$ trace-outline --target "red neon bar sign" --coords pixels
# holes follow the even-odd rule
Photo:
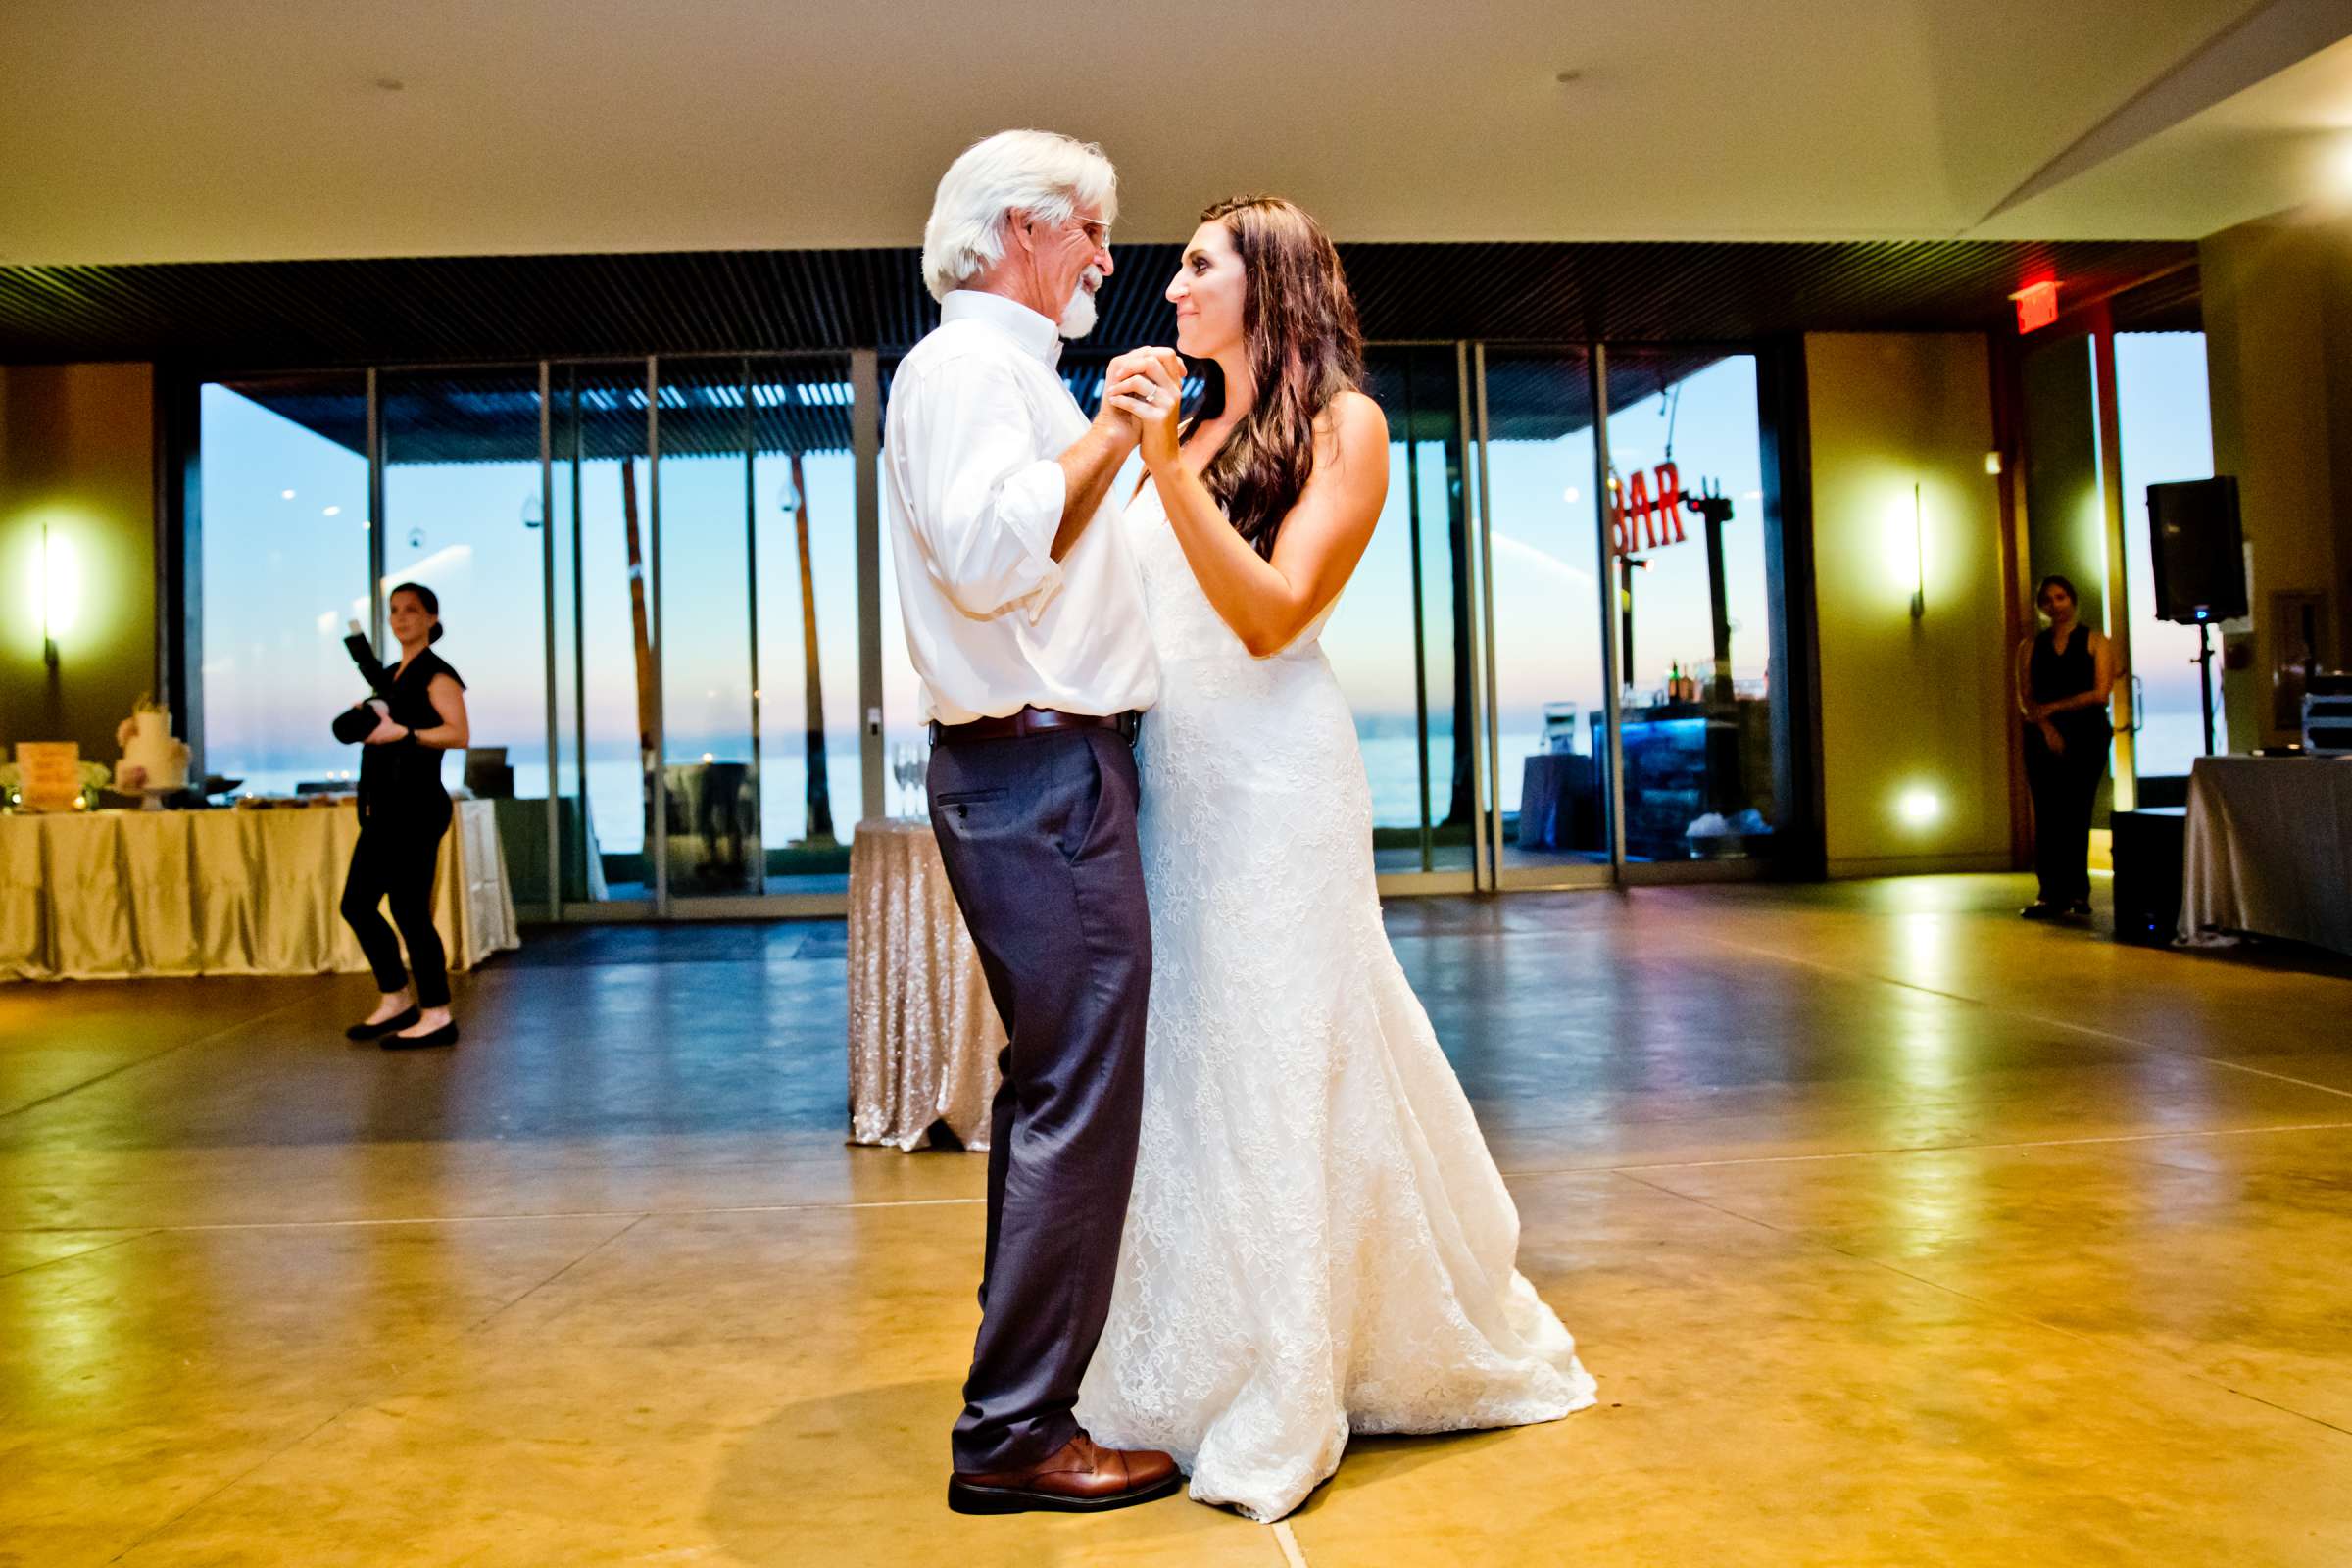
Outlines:
[[[1684,541],[1686,536],[1681,522],[1682,499],[1678,469],[1672,462],[1659,463],[1649,475],[1637,470],[1611,498],[1617,552],[1624,556]],[[1656,489],[1653,495],[1650,481],[1654,476]]]

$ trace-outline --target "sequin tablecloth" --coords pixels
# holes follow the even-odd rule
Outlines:
[[[934,833],[924,819],[883,818],[859,822],[853,841],[848,922],[850,1142],[913,1150],[929,1142],[934,1125],[943,1125],[969,1150],[987,1149],[991,1101],[1000,1080],[998,1055],[1006,1041],[974,948],[949,886]]]
[[[359,828],[358,810],[347,804],[263,810],[103,811],[41,815],[0,815],[0,980],[366,972],[367,959],[338,911],[343,883]],[[453,970],[470,969],[495,952],[519,947],[515,913],[491,801],[458,801],[453,827],[441,842],[433,914]]]

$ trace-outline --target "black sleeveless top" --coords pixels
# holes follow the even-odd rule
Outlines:
[[[2096,669],[2089,627],[2078,624],[2063,653],[2056,648],[2052,629],[2040,630],[2034,643],[2029,666],[2029,682],[2032,699],[2038,704],[2047,704],[2095,689]],[[2109,715],[2103,707],[2087,707],[2054,714],[2050,719],[2063,736],[2103,735],[2110,732]]]
[[[446,810],[450,801],[441,779],[442,750],[423,746],[412,736],[393,743],[363,747],[359,794],[363,816],[390,812],[430,812]],[[442,720],[428,694],[433,677],[446,674],[463,689],[465,682],[447,662],[427,647],[391,680],[387,704],[391,720],[413,730],[438,727]]]

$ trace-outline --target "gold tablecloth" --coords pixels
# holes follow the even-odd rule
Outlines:
[[[934,1124],[943,1124],[970,1151],[989,1147],[991,1102],[1000,1081],[998,1057],[1006,1041],[967,929],[954,900],[931,826],[921,819],[886,818],[859,822],[853,841],[848,924],[851,1143],[913,1150],[927,1142]]]
[[[0,980],[363,972],[369,966],[337,907],[359,822],[356,808],[348,805],[261,810],[139,811],[0,815]],[[440,851],[434,919],[455,969],[469,969],[492,953],[520,945],[491,801],[461,801]]]

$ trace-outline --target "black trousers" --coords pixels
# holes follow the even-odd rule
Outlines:
[[[1021,1469],[1048,1456],[1075,1435],[1075,1396],[1106,1319],[1134,1169],[1141,1117],[1143,1050],[1151,965],[1150,929],[1135,823],[1139,785],[1130,746],[1113,730],[1076,730],[993,740],[943,742],[933,750],[928,775],[930,808],[949,881],[970,930],[1009,1041],[993,1108],[980,1327],[952,1446],[955,1469],[969,1473]]]
[[[414,810],[395,810],[379,806],[365,816],[347,874],[339,911],[358,939],[382,993],[396,992],[409,982],[402,960],[403,940],[416,977],[416,1001],[423,1007],[447,1006],[450,1001],[445,950],[432,922],[432,901],[440,843],[453,814],[445,797],[437,812],[427,804]],[[398,938],[377,907],[388,898]]]
[[[2034,725],[2026,729],[2025,760],[2034,817],[2035,864],[2041,901],[2056,904],[2086,903],[2089,897],[2088,845],[2092,816],[2100,784],[2106,772],[2113,734],[2104,722],[2085,728],[2062,729],[2065,751],[2053,754]]]

